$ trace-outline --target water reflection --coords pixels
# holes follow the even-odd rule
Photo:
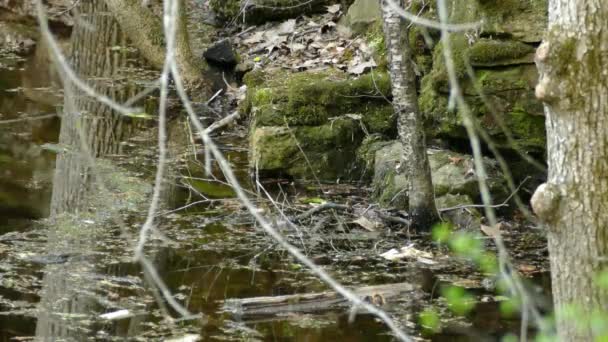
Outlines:
[[[39,146],[45,143],[56,142],[59,120],[53,116],[57,111],[56,107],[59,103],[55,76],[49,71],[46,50],[42,46],[24,62],[0,58],[0,65],[5,65],[0,71],[0,133],[0,234],[10,231],[26,229],[30,224],[29,219],[47,216],[49,211],[50,187],[55,159],[54,155]],[[31,118],[44,117],[46,119],[23,120],[23,116]]]
[[[95,158],[122,153],[122,143],[134,130],[133,121],[123,117],[66,83],[64,90],[64,99],[50,209],[51,221],[46,249],[46,257],[64,255],[66,260],[45,266],[36,332],[36,337],[41,340],[69,340],[82,341],[94,336],[103,329],[94,329],[100,313],[117,306],[103,293],[102,284],[103,276],[97,276],[101,271],[97,265],[95,254],[100,237],[105,233],[102,223],[112,218],[119,207],[105,187],[100,186],[100,178],[109,177],[113,171],[112,163],[105,163]],[[125,101],[139,89],[130,82],[119,82],[126,78],[122,73],[129,67],[130,57],[126,48],[126,39],[102,1],[90,1],[80,4],[80,19],[74,27],[70,42],[71,64],[79,76],[93,85],[97,91],[118,101]],[[129,328],[129,332],[134,333],[136,329]]]

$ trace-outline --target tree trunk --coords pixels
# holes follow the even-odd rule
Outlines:
[[[537,51],[536,60],[540,74],[539,83],[536,88],[536,95],[545,104],[549,172],[547,182],[537,189],[531,201],[535,213],[547,224],[553,293],[558,325],[558,335],[562,341],[593,341],[598,332],[592,329],[591,314],[600,310],[605,316],[608,311],[608,293],[594,281],[594,277],[606,267],[608,247],[608,121],[608,7],[603,2],[592,0],[549,0],[549,26],[546,38]],[[576,317],[566,315],[573,310],[578,313]]]
[[[416,78],[411,60],[411,52],[408,40],[408,29],[402,23],[402,18],[383,2],[383,16],[385,40],[388,52],[389,66],[389,71],[391,79],[394,111],[398,118],[398,133],[404,149],[401,165],[402,169],[406,173],[409,184],[408,192],[409,204],[409,212],[412,224],[418,228],[429,229],[432,223],[439,221],[434,199],[434,192],[426,149],[425,137],[422,118],[418,108],[418,96],[416,88]]]
[[[124,31],[146,60],[155,68],[162,69],[164,64],[165,56],[165,46],[163,29],[161,20],[147,8],[142,6],[141,0],[104,0]],[[206,66],[205,61],[195,59],[191,51],[187,29],[187,16],[184,0],[179,0],[179,13],[176,34],[176,60],[183,79],[190,85],[199,85]]]

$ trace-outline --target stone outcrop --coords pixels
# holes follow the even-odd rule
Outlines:
[[[379,133],[389,137],[395,134],[395,123],[392,108],[387,102],[386,95],[390,93],[390,82],[386,73],[373,73],[352,79],[342,72],[331,69],[319,72],[306,72],[293,74],[282,71],[264,73],[255,71],[246,75],[245,80],[248,87],[248,97],[242,110],[250,112],[252,121],[250,136],[250,163],[253,168],[262,174],[275,174],[302,179],[319,179],[323,181],[334,181],[339,178],[355,179],[360,176],[361,171],[356,162],[356,151],[366,134]]]
[[[385,140],[394,136],[396,128],[391,106],[386,100],[390,95],[390,79],[381,71],[386,64],[379,53],[373,56],[380,67],[374,73],[352,79],[337,71],[309,72],[294,74],[283,72],[264,73],[257,71],[247,74],[248,96],[241,110],[252,113],[252,125],[250,137],[251,165],[257,172],[290,176],[297,179],[319,179],[326,182],[345,179],[372,181],[375,199],[385,206],[406,208],[408,200],[406,190],[407,181],[400,171],[401,143]],[[479,124],[500,149],[543,155],[545,148],[545,130],[542,104],[534,98],[534,87],[538,78],[533,59],[536,46],[540,43],[546,22],[546,1],[509,0],[498,2],[479,0],[450,1],[450,23],[481,22],[477,30],[452,34],[450,40],[457,74],[466,100]],[[468,146],[468,138],[460,115],[448,105],[450,90],[438,31],[413,26],[410,32],[410,41],[420,81],[419,107],[426,117],[427,138]],[[480,202],[477,177],[471,156],[446,150],[428,149],[438,207]],[[357,0],[349,10],[343,22],[351,26],[352,32],[362,31],[371,47],[383,47],[382,34],[375,12],[369,9],[361,21],[353,20],[360,11],[376,3]],[[507,198],[508,192],[504,177],[493,159],[483,158],[488,174],[487,178],[495,203]],[[478,213],[467,209],[467,216],[453,210],[445,214],[462,226],[479,225]],[[431,2],[413,1],[410,11],[436,21],[436,11]],[[522,165],[522,160],[513,160],[513,165]]]
[[[450,23],[481,22],[480,28],[475,31],[452,34],[450,40],[457,76],[460,80],[467,103],[480,124],[490,135],[498,147],[542,154],[545,148],[544,118],[542,104],[534,98],[534,88],[538,76],[533,60],[535,48],[541,40],[546,23],[547,1],[512,0],[496,2],[492,1],[469,0],[452,3]],[[419,55],[418,61],[423,61],[421,68],[430,63],[430,69],[421,80],[420,108],[428,117],[428,135],[434,137],[465,140],[467,136],[458,113],[448,108],[449,86],[443,55],[443,46],[440,42],[432,49],[431,58],[424,59],[424,40],[420,28],[412,33],[412,42]],[[426,10],[426,16],[435,19],[433,8]],[[430,36],[437,38],[437,33],[431,32]]]
[[[381,21],[381,12],[380,1],[376,0],[355,0],[353,4],[349,7],[347,12],[342,21],[342,24],[347,25],[351,28],[352,32],[360,34],[365,32],[369,27]]]
[[[399,170],[404,167],[401,162],[402,146],[400,142],[392,141],[373,142],[366,148],[368,159],[368,165],[373,165],[373,179],[372,184],[374,197],[381,204],[385,206],[406,208],[408,203],[407,186],[408,182],[404,173]],[[428,157],[430,163],[435,195],[438,198],[448,194],[453,195],[466,196],[473,201],[480,201],[479,187],[472,156],[445,150],[428,149]],[[484,165],[488,175],[486,180],[496,201],[504,199],[508,193],[506,182],[495,161],[489,158],[484,158]]]

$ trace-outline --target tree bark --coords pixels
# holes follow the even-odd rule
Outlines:
[[[434,200],[434,193],[429,162],[426,150],[426,144],[422,118],[418,108],[418,96],[416,88],[416,78],[411,60],[411,51],[408,40],[408,29],[403,24],[403,19],[381,0],[383,5],[383,16],[385,40],[388,53],[389,65],[389,71],[391,79],[394,111],[397,116],[399,137],[404,147],[403,155],[401,160],[402,170],[406,172],[409,185],[408,191],[409,205],[409,214],[414,227],[425,229],[430,229],[431,225],[439,220]]]
[[[162,69],[165,61],[165,45],[163,29],[161,20],[150,10],[142,5],[140,0],[104,0],[124,31],[146,60],[155,68]],[[181,74],[186,83],[190,85],[200,85],[203,73],[206,69],[206,64],[202,59],[198,60],[193,56],[190,45],[187,28],[187,17],[185,4],[184,0],[179,0],[179,13],[176,34],[176,61]]]
[[[608,5],[596,0],[549,0],[549,26],[546,38],[537,50],[536,61],[540,74],[539,83],[536,88],[536,95],[545,104],[549,172],[547,182],[537,189],[531,201],[535,213],[547,224],[553,293],[558,325],[559,339],[565,341],[593,341],[597,336],[589,316],[594,312],[608,313],[608,292],[594,281],[594,277],[606,268],[608,245],[608,33]],[[566,314],[573,311],[581,313],[574,317]]]

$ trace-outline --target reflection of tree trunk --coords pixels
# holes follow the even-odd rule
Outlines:
[[[41,340],[57,340],[61,339],[83,341],[89,337],[91,325],[100,308],[95,295],[99,287],[96,281],[86,275],[96,272],[96,267],[87,255],[96,248],[95,234],[100,234],[98,230],[88,231],[80,218],[75,219],[63,213],[87,213],[92,199],[99,195],[92,175],[99,170],[87,155],[90,151],[92,158],[120,152],[120,144],[132,131],[130,121],[66,84],[59,144],[68,151],[57,156],[50,213],[57,221],[49,232],[47,249],[49,253],[64,253],[83,256],[71,259],[65,264],[47,266],[43,280],[36,335]],[[127,65],[127,57],[122,49],[126,44],[125,38],[102,0],[91,0],[80,3],[79,7],[84,25],[76,25],[71,42],[72,64],[77,74],[103,94],[121,102],[134,93],[135,89],[121,84],[118,72]]]
[[[165,58],[165,48],[164,35],[161,20],[157,17],[148,9],[142,6],[141,0],[105,0],[109,8],[115,16],[123,29],[147,61],[153,66],[158,69],[162,69]],[[187,15],[185,5],[185,1],[179,0],[179,14],[177,23],[176,38],[176,51],[175,56],[178,67],[184,80],[190,84],[200,84],[202,80],[202,76],[203,72],[206,68],[204,61],[195,59],[191,51],[187,27]]]
[[[120,153],[120,144],[132,130],[129,121],[94,99],[85,96],[71,86],[66,85],[64,107],[59,143],[70,150],[58,156],[57,161],[51,210],[51,215],[67,211],[77,211],[78,207],[86,204],[85,197],[91,186],[91,167],[84,157],[89,150],[93,157]],[[73,67],[78,75],[93,85],[99,92],[117,100],[124,99],[135,93],[135,89],[115,84],[119,69],[127,66],[127,55],[114,47],[126,47],[126,41],[117,24],[110,15],[102,1],[89,1],[81,4],[82,18],[95,29],[90,29],[79,25],[74,29],[71,46]],[[81,134],[86,140],[82,145]]]

